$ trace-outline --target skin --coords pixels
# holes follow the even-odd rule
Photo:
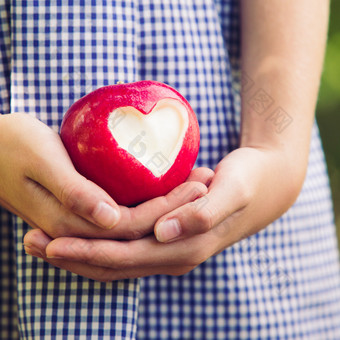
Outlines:
[[[45,141],[45,152],[36,149],[39,143],[28,131],[21,145],[25,147],[26,153],[11,145],[23,131],[13,125],[27,118],[19,117],[0,119],[0,142],[8,145],[13,157],[5,150],[0,156],[1,165],[0,182],[1,201],[4,206],[17,213],[37,228],[27,233],[24,240],[26,253],[40,257],[54,265],[96,280],[107,281],[158,274],[181,275],[188,272],[210,257],[243,238],[256,233],[283,214],[295,201],[301,189],[306,174],[310,139],[326,41],[328,17],[328,1],[311,0],[285,1],[242,0],[241,4],[242,22],[242,71],[252,80],[253,88],[242,93],[242,118],[240,148],[229,154],[218,164],[214,172],[205,168],[195,170],[185,185],[195,187],[188,189],[191,195],[185,195],[183,189],[177,188],[178,192],[159,199],[162,207],[151,201],[131,210],[122,206],[114,223],[102,216],[98,219],[105,222],[106,230],[100,229],[93,214],[97,203],[103,200],[113,208],[117,208],[114,202],[101,190],[75,172],[56,135],[41,131],[47,129],[34,121],[32,130]],[[274,100],[271,108],[261,114],[255,111],[250,104],[255,92],[261,89]],[[283,129],[271,113],[280,106],[290,117],[291,123]],[[55,210],[64,214],[67,227],[57,231],[51,220],[58,221]],[[29,151],[31,163],[37,158],[41,165],[38,170],[28,166],[24,157]],[[116,241],[118,233],[122,237],[125,227],[128,231],[125,240]],[[39,222],[27,205],[43,216]],[[49,158],[52,148],[58,156],[58,162]],[[35,202],[24,197],[30,193],[35,193]],[[33,188],[22,186],[28,178]],[[13,180],[10,191],[7,180]],[[89,238],[92,232],[96,238]]]
[[[39,121],[26,114],[13,114],[0,117],[0,144],[9,146],[0,153],[0,187],[0,202],[5,207],[22,218],[34,228],[42,230],[53,239],[63,236],[79,236],[92,238],[136,239],[152,232],[154,225],[158,218],[170,211],[205,194],[207,190],[205,183],[209,182],[213,172],[205,169],[197,169],[193,171],[187,182],[181,185],[165,196],[156,198],[134,208],[119,207],[107,193],[99,187],[76,172],[58,134]],[[102,204],[112,209],[115,213],[100,208]],[[199,178],[201,182],[195,182],[195,178]],[[155,212],[149,215],[149,210]]]

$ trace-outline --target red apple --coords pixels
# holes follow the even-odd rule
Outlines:
[[[100,88],[83,97],[71,106],[64,117],[60,132],[61,138],[77,170],[88,179],[94,182],[107,191],[118,204],[131,206],[167,193],[186,180],[196,160],[199,147],[199,126],[195,115],[187,100],[174,89],[165,84],[153,81],[141,81],[133,83],[112,85]]]

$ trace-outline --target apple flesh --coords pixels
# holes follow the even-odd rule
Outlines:
[[[61,126],[60,136],[77,170],[88,179],[94,182],[107,191],[118,204],[131,206],[167,193],[186,180],[195,163],[198,154],[200,137],[198,123],[195,114],[186,99],[174,89],[165,84],[153,81],[140,81],[133,83],[112,85],[103,87],[88,94],[73,104],[66,113]]]

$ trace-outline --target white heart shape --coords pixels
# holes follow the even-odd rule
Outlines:
[[[167,172],[174,162],[181,148],[185,134],[188,127],[188,116],[186,108],[179,101],[172,99],[163,99],[158,102],[150,113],[145,115],[131,106],[118,108],[109,114],[108,123],[108,127],[119,146],[127,151],[132,155],[147,168],[158,178]]]

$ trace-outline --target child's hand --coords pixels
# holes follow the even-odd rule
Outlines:
[[[311,134],[327,35],[327,26],[329,10],[327,1],[292,1],[283,5],[283,1],[241,1],[241,39],[242,73],[251,80],[252,86],[241,93],[241,103],[240,148],[225,157],[217,167],[207,194],[194,203],[184,204],[161,217],[155,225],[155,234],[136,240],[122,242],[109,240],[67,238],[51,239],[38,230],[28,233],[24,241],[35,245],[41,256],[53,264],[85,276],[104,281],[162,273],[175,275],[187,272],[214,254],[233,244],[243,237],[253,234],[273,221],[289,208],[296,198],[302,185],[307,167]],[[290,123],[282,129],[276,129],[288,116]],[[63,259],[52,259],[47,257],[58,257]],[[294,15],[303,11],[304,15]]]
[[[57,133],[39,121],[26,114],[0,115],[0,204],[9,210],[21,217],[34,228],[39,228],[51,237],[70,236],[112,238],[138,238],[150,233],[157,219],[181,205],[191,201],[207,192],[205,184],[191,181],[177,188],[166,196],[157,198],[135,208],[119,207],[107,193],[92,182],[87,180],[76,171]],[[212,171],[197,168],[190,177],[194,180],[197,175],[207,181],[212,177]]]
[[[152,235],[138,240],[126,241],[103,240],[72,238],[60,238],[52,240],[38,230],[30,231],[25,238],[25,242],[35,246],[26,249],[30,254],[42,257],[50,263],[78,274],[97,280],[104,281],[160,274],[178,275],[186,273],[210,257],[243,238],[256,232],[274,220],[290,207],[297,196],[303,181],[302,170],[295,167],[294,159],[282,151],[267,149],[245,148],[231,152],[218,166],[209,188],[208,194],[192,203],[185,204],[159,219],[155,226],[155,234],[161,243]],[[175,240],[170,238],[175,237],[175,231],[181,232]],[[168,226],[163,221],[171,221]],[[173,242],[162,243],[169,240]]]

